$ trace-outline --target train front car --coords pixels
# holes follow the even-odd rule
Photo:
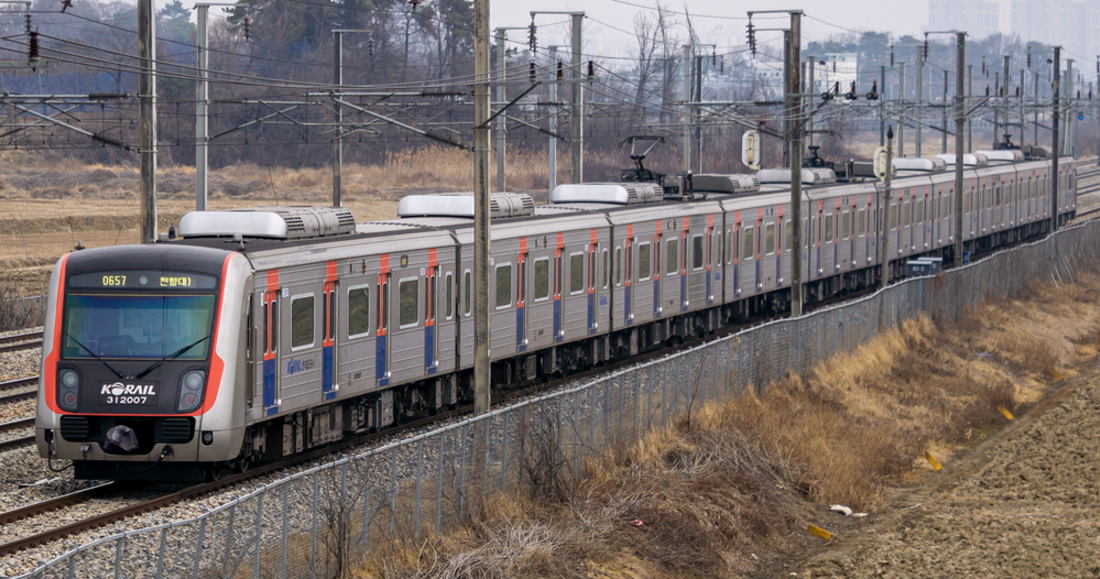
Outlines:
[[[245,370],[241,340],[242,306],[251,267],[240,253],[168,243],[83,250],[63,256],[51,277],[37,407],[36,440],[41,457],[74,461],[75,478],[126,480],[199,480],[232,464],[240,455],[244,434],[243,394],[233,386],[245,382],[236,375]]]

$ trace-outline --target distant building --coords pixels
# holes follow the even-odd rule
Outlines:
[[[1069,0],[1013,0],[1012,5],[1012,31],[1019,36],[1024,43],[1032,41],[1050,45],[1060,45],[1071,53],[1090,59],[1100,53],[1100,37],[1095,32],[1100,26],[1100,0],[1073,1]],[[1073,54],[1067,57],[1074,58]]]
[[[996,1],[978,0],[929,0],[929,19],[924,31],[965,31],[971,39],[983,39],[992,34],[999,32],[999,5]],[[1035,4],[1042,4],[1043,0],[1036,0]],[[1032,0],[1023,0],[1027,2]]]

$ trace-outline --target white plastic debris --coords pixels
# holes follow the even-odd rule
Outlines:
[[[830,511],[840,513],[847,517],[852,515],[853,513],[852,509],[848,507],[843,505],[835,504],[830,507]]]

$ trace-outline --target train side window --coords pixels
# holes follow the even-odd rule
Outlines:
[[[419,322],[419,278],[406,278],[399,281],[399,329],[416,326]]]
[[[734,244],[735,236],[732,230],[727,230],[726,234],[727,238],[726,250],[727,264],[732,264],[735,253],[734,248]]]
[[[851,213],[848,211],[844,211],[841,216],[841,233],[840,238],[843,240],[848,240],[851,236]]]
[[[516,282],[517,290],[517,305],[523,305],[526,300],[526,285],[528,282],[528,276],[527,272],[528,266],[526,256],[524,254],[524,261],[517,263],[517,278]]]
[[[702,235],[695,235],[693,238],[693,257],[692,266],[694,271],[698,271],[704,268],[705,257],[704,250],[704,241]]]
[[[262,318],[263,354],[271,352],[271,343],[269,331],[268,303],[265,301],[262,306]]]
[[[784,241],[783,250],[786,252],[790,252],[793,246],[792,236],[793,234],[791,224],[791,220],[787,219],[789,220],[785,220],[783,227],[784,236]]]
[[[270,301],[270,307],[271,313],[270,315],[271,325],[269,334],[271,342],[269,351],[272,353],[278,353],[279,322],[279,313],[278,300],[277,298]]]
[[[315,299],[313,294],[295,296],[291,299],[292,319],[291,336],[292,342],[291,347],[292,351],[308,348],[314,344],[315,322]]]
[[[425,298],[426,319],[435,322],[438,308],[436,303],[438,294],[437,279],[438,279],[437,268],[430,268],[430,270]]]
[[[614,262],[615,272],[614,278],[615,278],[615,287],[621,286],[623,274],[623,262],[622,247],[615,247],[615,258]]]
[[[902,204],[901,209],[901,215],[900,222],[902,228],[908,227],[911,223],[910,202],[907,201]]]
[[[385,279],[382,285],[379,297],[379,308],[380,312],[379,319],[379,330],[388,330],[389,305],[390,301],[390,274],[386,274]]]
[[[536,302],[547,300],[549,297],[549,258],[540,258],[535,260],[534,298]]]
[[[453,288],[454,284],[453,279],[453,273],[448,272],[445,277],[445,318],[450,321],[453,317],[454,304],[453,297]]]
[[[765,236],[764,242],[765,248],[765,255],[769,256],[775,254],[775,227],[774,223],[767,223],[765,226]]]
[[[501,309],[510,306],[512,302],[511,288],[512,282],[512,268],[511,264],[497,265],[495,272],[496,280],[495,288],[496,290],[495,305],[496,309]]]
[[[802,224],[802,229],[801,231],[802,235],[802,239],[804,246],[802,249],[805,250],[810,247],[810,240],[808,234],[809,230],[808,227],[809,219],[804,217]]]
[[[469,269],[464,272],[464,285],[463,289],[464,295],[464,316],[468,316],[471,314],[472,306],[471,294],[472,290],[471,279],[471,273]]]
[[[754,228],[750,226],[743,229],[741,246],[741,254],[742,260],[750,260],[754,258],[755,252],[755,243]]]
[[[857,234],[858,237],[863,237],[866,233],[866,209],[860,208],[857,212],[856,218]]]
[[[571,295],[577,294],[582,292],[584,287],[584,254],[581,252],[570,254],[570,283],[569,290]]]
[[[355,338],[365,336],[369,331],[369,286],[349,287],[348,294],[348,330],[349,338]]]
[[[609,267],[610,269],[609,256],[609,251],[605,248],[602,252],[602,283],[601,285],[603,289],[608,289],[610,277]]]
[[[651,275],[651,244],[648,242],[638,244],[638,281],[646,281],[650,279]]]
[[[923,200],[916,200],[916,208],[914,214],[914,221],[918,224],[923,223],[924,219],[924,207]]]
[[[834,214],[829,214],[825,216],[825,226],[824,224],[825,232],[825,242],[828,243],[832,242],[834,237]]]
[[[336,303],[337,303],[335,290],[331,290],[329,293],[329,340],[336,340],[336,335],[337,322],[336,315]]]
[[[671,275],[676,274],[678,269],[679,249],[679,240],[675,238],[667,240],[666,245],[666,274]]]

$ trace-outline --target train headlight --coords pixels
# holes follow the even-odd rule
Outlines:
[[[78,388],[80,384],[80,375],[76,370],[70,369],[61,369],[58,373],[58,383],[60,387],[58,390],[58,403],[63,410],[74,411],[77,409],[79,397],[78,392]]]
[[[186,371],[180,378],[179,396],[178,400],[177,409],[180,412],[190,412],[195,410],[202,404],[202,396],[206,381],[206,371],[195,369]]]

